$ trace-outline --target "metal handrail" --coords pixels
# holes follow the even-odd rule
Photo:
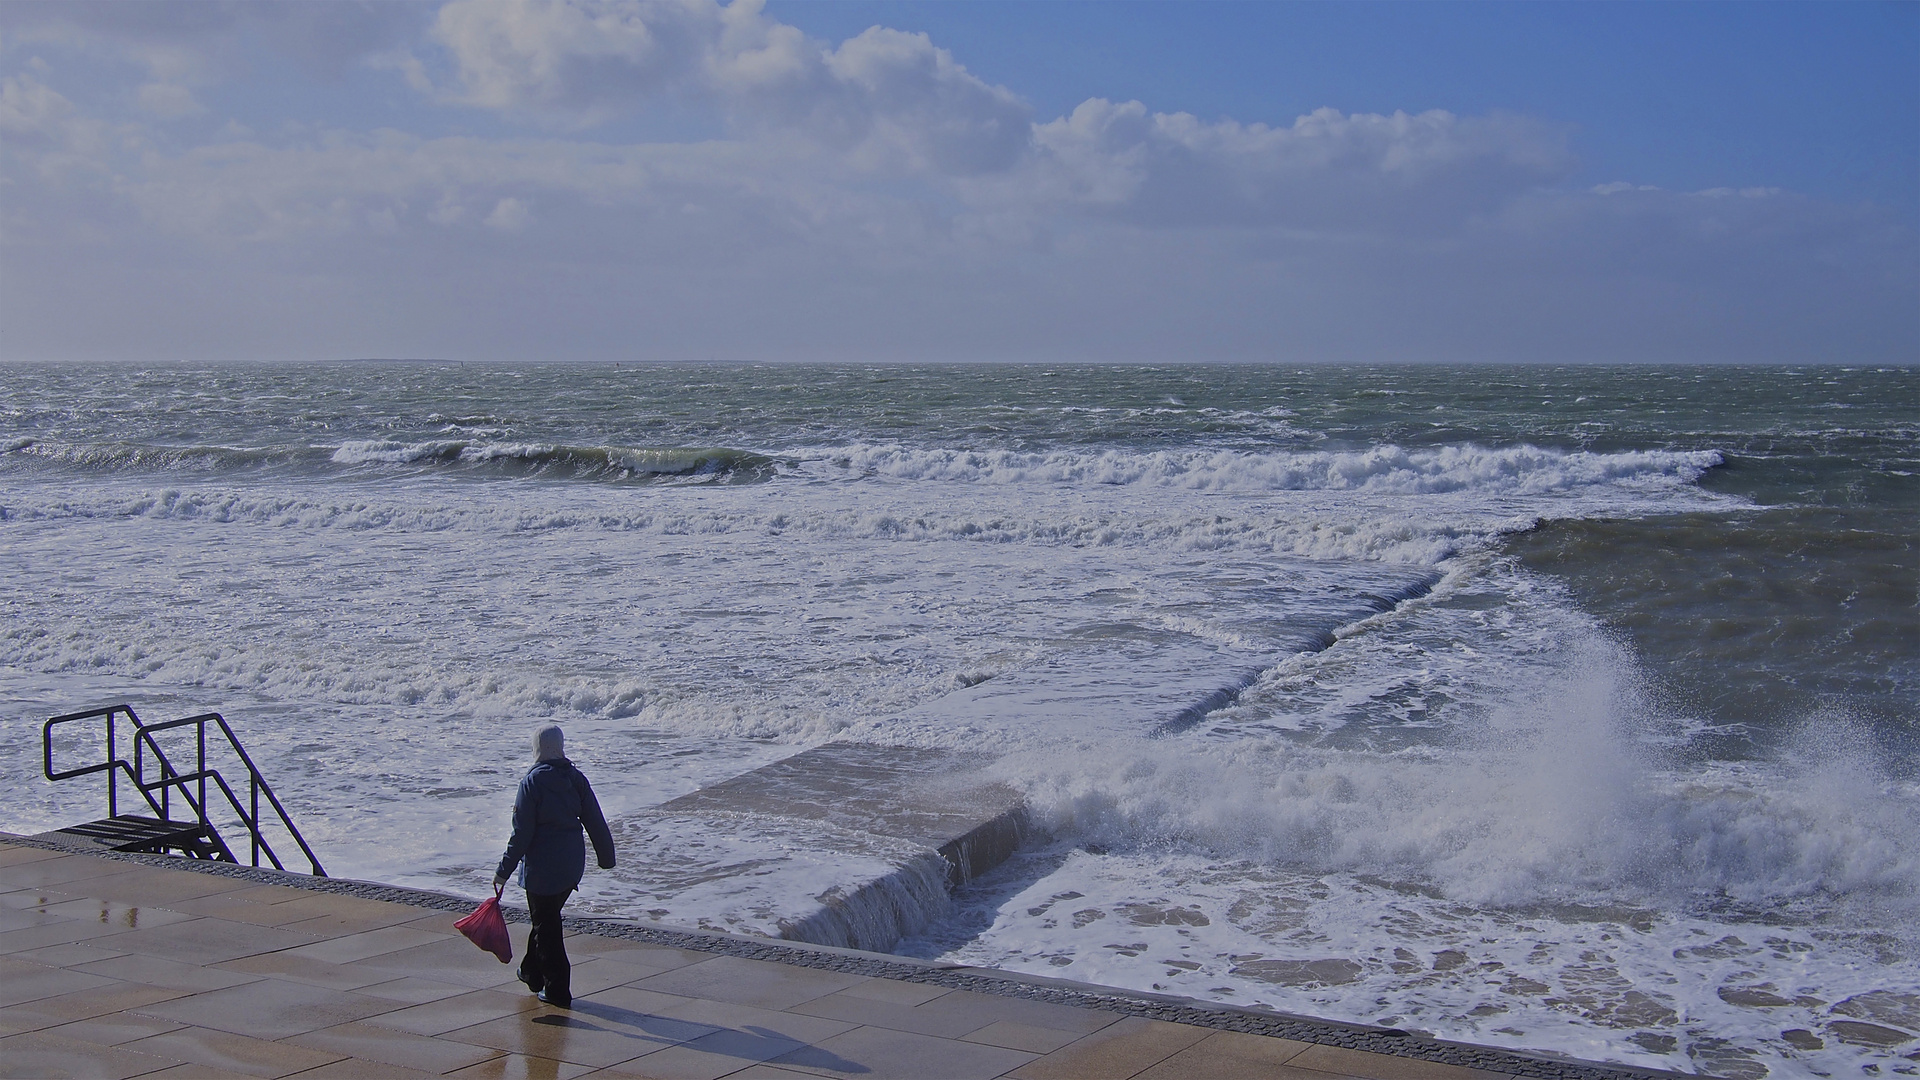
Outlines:
[[[170,793],[177,789],[200,823],[216,840],[229,860],[237,862],[223,841],[218,841],[208,816],[207,780],[212,780],[250,833],[250,862],[256,867],[263,852],[275,869],[286,869],[261,830],[260,799],[262,794],[310,864],[313,876],[326,876],[319,860],[223,716],[212,712],[155,724],[142,721],[131,707],[123,704],[53,717],[43,725],[44,774],[51,782],[104,771],[108,774],[109,816],[118,816],[117,777],[123,770],[162,820],[169,819]],[[55,725],[100,718],[105,721],[106,761],[61,771],[54,770],[52,733]],[[206,724],[216,722],[234,754],[248,770],[249,808],[242,805],[235,791],[218,770],[207,768]],[[153,733],[190,725],[196,727],[196,769],[182,774],[161,748]],[[116,756],[116,716],[123,714],[135,726],[133,762]],[[159,779],[150,782],[145,779],[145,755],[150,750],[159,770]]]

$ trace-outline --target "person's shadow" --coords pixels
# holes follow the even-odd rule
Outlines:
[[[750,1063],[764,1062],[800,1051],[805,1051],[793,1063],[851,1074],[870,1073],[870,1068],[799,1040],[762,1027],[731,1028],[708,1023],[672,1019],[587,1000],[575,1000],[569,1014],[548,1014],[535,1017],[531,1022],[548,1026],[603,1032],[661,1047],[700,1042],[696,1050],[738,1058]]]

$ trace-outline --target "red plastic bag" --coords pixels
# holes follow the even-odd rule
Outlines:
[[[509,963],[512,957],[512,946],[504,920],[499,907],[499,896],[488,897],[472,914],[456,922],[454,926],[477,946],[496,955],[502,964]]]

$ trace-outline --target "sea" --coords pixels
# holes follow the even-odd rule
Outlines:
[[[559,722],[621,837],[621,866],[589,877],[570,909],[763,933],[743,896],[778,835],[673,831],[651,807],[831,741],[976,750],[1030,806],[1036,837],[896,949],[909,955],[1429,1033],[1450,1039],[1726,1077],[1915,1075],[1920,1050],[1920,367],[564,364],[528,362],[0,364],[0,830],[33,834],[104,814],[101,778],[44,780],[41,723],[55,714],[124,701],[150,721],[218,709],[234,727],[331,874],[485,896],[536,724]],[[999,684],[1052,687],[1019,707],[945,707]]]

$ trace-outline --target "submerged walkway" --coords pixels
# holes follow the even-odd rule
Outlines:
[[[593,920],[569,937],[575,999],[571,1012],[542,1006],[513,979],[513,968],[476,949],[451,927],[465,907],[432,894],[152,857],[84,854],[0,834],[0,1073],[8,1077],[528,1077],[790,1078],[1230,1078],[1465,1080],[1511,1076],[1617,1077],[1649,1074],[1402,1037],[1394,1054],[1355,1048],[1391,1035],[1295,1018],[1277,1018],[1306,1040],[1226,1029],[1269,1024],[1257,1014],[1206,1011],[1135,995],[901,961],[895,958]],[[517,956],[526,936],[523,923],[512,925]]]

